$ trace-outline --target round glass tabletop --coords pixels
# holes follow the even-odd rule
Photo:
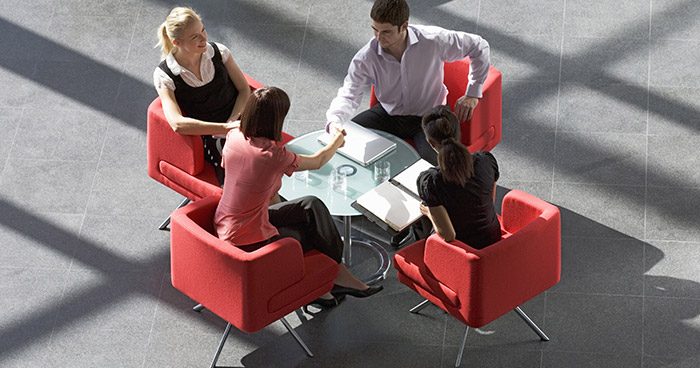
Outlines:
[[[309,195],[316,196],[324,202],[333,216],[353,216],[362,214],[350,206],[356,199],[379,184],[374,179],[374,166],[382,162],[390,162],[390,176],[392,177],[415,162],[420,157],[415,149],[402,139],[382,131],[374,131],[396,143],[397,148],[370,165],[363,166],[347,158],[339,153],[335,154],[332,159],[318,170],[303,172],[296,172],[290,177],[283,175],[280,195],[288,199],[292,199]],[[298,137],[287,143],[287,149],[295,153],[311,155],[324,146],[317,139],[324,131],[318,130]],[[333,171],[338,168],[347,174],[347,184],[342,186],[333,185],[331,175]]]

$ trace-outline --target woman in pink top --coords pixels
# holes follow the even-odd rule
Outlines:
[[[336,130],[333,141],[312,155],[298,155],[287,150],[281,142],[282,126],[290,105],[289,98],[283,90],[275,87],[266,87],[254,91],[247,103],[243,113],[240,128],[230,130],[222,154],[222,166],[229,169],[224,181],[222,197],[215,214],[215,225],[219,238],[226,240],[247,251],[253,251],[282,237],[295,237],[306,251],[315,249],[339,263],[339,271],[332,291],[313,303],[326,307],[335,306],[346,295],[367,297],[381,290],[381,286],[368,286],[351,274],[345,266],[340,264],[343,250],[343,242],[327,208],[317,197],[309,196],[289,201],[281,202],[277,193],[281,186],[282,174],[291,175],[294,171],[313,170],[318,169],[331,159],[336,150],[345,143],[342,131]]]

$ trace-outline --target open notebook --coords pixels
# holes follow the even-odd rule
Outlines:
[[[432,166],[428,161],[420,159],[390,180],[382,183],[368,192],[360,196],[351,206],[356,209],[383,228],[391,233],[397,233],[402,231],[422,217],[420,210],[420,202],[416,182],[418,175]]]
[[[364,166],[368,165],[382,157],[396,148],[396,144],[388,139],[376,133],[353,122],[344,122],[343,127],[346,133],[344,146],[337,150],[338,152],[350,159]],[[319,135],[318,139],[323,145],[327,145],[332,137],[327,133]]]

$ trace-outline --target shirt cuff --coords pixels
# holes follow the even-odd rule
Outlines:
[[[471,97],[478,98],[482,98],[482,94],[483,84],[475,84],[477,83],[472,84],[471,82],[467,85],[466,96]]]

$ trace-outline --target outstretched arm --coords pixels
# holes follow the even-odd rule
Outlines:
[[[326,113],[327,124],[326,125],[326,131],[330,131],[329,125],[333,123],[338,123],[349,120],[359,106],[365,90],[373,83],[369,73],[370,67],[369,62],[364,55],[364,49],[361,49],[355,56],[351,62],[342,87],[338,91],[337,95],[332,101]]]
[[[296,171],[311,170],[317,170],[329,161],[333,156],[339,147],[340,148],[344,143],[344,135],[342,129],[336,128],[334,133],[333,140],[327,145],[311,155],[298,155],[299,160]]]
[[[231,123],[209,122],[183,116],[180,108],[175,98],[174,92],[166,87],[162,87],[157,90],[162,102],[163,111],[167,121],[175,132],[185,135],[214,135],[225,134],[235,126]]]

